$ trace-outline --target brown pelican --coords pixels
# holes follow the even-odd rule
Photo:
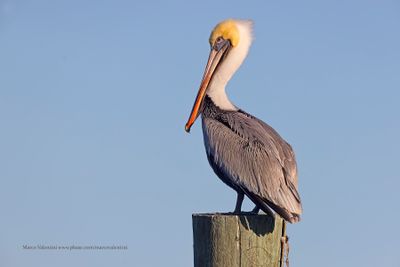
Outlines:
[[[209,39],[211,50],[198,93],[188,121],[184,129],[188,132],[199,115],[202,114],[202,126],[205,146],[208,160],[214,171],[221,180],[237,192],[237,199],[234,213],[240,213],[243,200],[245,195],[256,205],[253,211],[257,213],[260,209],[274,217],[270,208],[290,223],[299,222],[302,211],[301,201],[298,191],[297,170],[294,152],[289,144],[269,125],[233,105],[225,93],[225,88],[228,82],[245,59],[252,41],[252,22],[247,20],[239,20],[229,19],[218,24],[213,30]]]

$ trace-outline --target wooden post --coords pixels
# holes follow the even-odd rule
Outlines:
[[[277,267],[281,266],[281,238],[284,234],[284,224],[282,219],[278,216],[274,219],[267,215],[243,214],[245,215],[221,214],[193,214],[194,258],[194,267],[254,267],[258,266],[267,267]]]

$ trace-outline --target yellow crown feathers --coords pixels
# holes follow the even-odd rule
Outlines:
[[[216,39],[221,36],[222,37],[226,40],[230,40],[232,46],[234,47],[239,43],[240,37],[239,30],[237,26],[235,21],[231,19],[230,19],[223,21],[216,26],[212,32],[209,39],[210,44],[213,45]]]

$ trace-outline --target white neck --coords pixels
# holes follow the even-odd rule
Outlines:
[[[229,52],[214,74],[212,80],[211,80],[207,90],[207,94],[213,101],[215,105],[224,110],[238,110],[238,108],[234,106],[227,96],[225,90],[226,85],[245,59],[252,41],[252,22],[250,21],[236,20],[237,26],[239,30],[240,36],[239,42],[236,46],[231,48]]]

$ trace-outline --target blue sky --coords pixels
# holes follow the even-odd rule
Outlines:
[[[286,3],[275,1],[198,1],[48,1],[0,0],[0,248],[0,266],[192,266],[191,214],[197,212],[229,211],[234,209],[235,193],[216,178],[208,164],[203,147],[200,123],[195,124],[189,136],[183,128],[194,100],[209,52],[208,36],[215,24],[226,18],[249,18],[255,21],[255,40],[247,59],[228,86],[228,94],[236,105],[269,123],[289,141],[296,151],[304,213],[301,223],[289,227],[291,242],[291,262],[293,266],[399,266],[398,252],[400,235],[398,206],[400,131],[400,4],[395,1],[308,1]],[[127,245],[129,249],[118,251],[28,251],[21,248],[25,245]],[[250,209],[252,205],[245,201],[244,209]]]

